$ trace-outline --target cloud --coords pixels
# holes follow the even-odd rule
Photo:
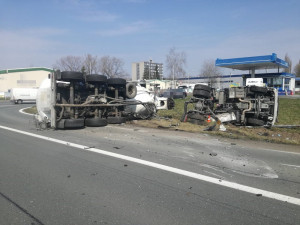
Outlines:
[[[91,22],[114,22],[117,18],[118,20],[119,16],[113,13],[108,12],[102,9],[100,10],[98,9],[100,5],[104,5],[109,3],[110,2],[102,1],[90,1],[70,0],[66,0],[63,5],[64,8],[72,12],[72,16],[82,21]]]
[[[106,37],[119,36],[128,35],[142,32],[152,27],[151,23],[143,21],[139,21],[126,25],[125,25],[115,29],[111,29],[99,31],[97,33],[98,35]]]
[[[187,49],[188,60],[193,70],[199,70],[201,67],[201,63],[207,59],[228,58],[232,58],[265,55],[270,55],[275,52],[279,58],[284,59],[287,52],[293,63],[293,68],[300,58],[299,54],[300,50],[300,29],[284,29],[280,30],[277,30],[251,33],[247,32],[232,35],[222,39],[216,39],[208,45],[202,44],[199,42],[198,46],[193,45],[194,49],[189,45],[185,45],[183,48]],[[203,40],[203,43],[207,43],[207,40]]]
[[[148,1],[146,0],[124,0],[124,2],[133,3],[145,3]]]
[[[57,49],[61,49],[65,46],[58,41],[50,40],[50,36],[60,35],[65,33],[68,31],[63,30],[48,28],[31,28],[33,29],[19,30],[0,30],[0,47],[1,51],[0,60],[2,68],[16,68],[32,66],[50,66],[53,62],[51,58],[56,54]]]
[[[119,16],[104,11],[94,10],[86,10],[80,13],[82,14],[79,16],[80,20],[90,22],[114,22]]]

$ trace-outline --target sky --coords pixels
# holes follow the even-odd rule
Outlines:
[[[211,60],[252,56],[269,55],[276,53],[279,58],[283,59],[287,53],[294,65],[300,61],[300,0],[251,0],[214,0],[207,1],[197,0],[0,0],[0,70],[33,67],[43,67],[52,68],[56,61],[65,56],[82,56],[89,54],[100,57],[107,55],[120,58],[124,61],[124,70],[131,75],[131,62],[152,61],[165,64],[166,56],[171,48],[175,48],[177,52],[185,52],[187,60],[185,69],[188,75],[193,76],[199,74],[204,63]],[[168,73],[165,65],[164,74]]]

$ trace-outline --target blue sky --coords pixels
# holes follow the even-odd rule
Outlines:
[[[198,73],[201,69],[203,62],[220,58],[231,58],[238,57],[277,54],[279,58],[283,58],[287,52],[293,62],[293,67],[300,59],[300,0],[279,1],[275,0],[264,0],[240,1],[230,0],[225,1],[179,0],[48,0],[0,0],[1,11],[0,16],[0,69],[32,67],[51,67],[59,58],[69,55],[82,56],[88,53],[100,57],[106,55],[114,56],[124,60],[126,72],[131,73],[131,62],[146,61],[151,58],[154,62],[160,62],[165,63],[166,56],[170,48],[174,47],[179,51],[184,51],[187,56],[186,70],[191,76]]]

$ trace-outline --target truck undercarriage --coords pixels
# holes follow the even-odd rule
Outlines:
[[[185,102],[184,109],[184,113],[180,121],[189,121],[198,124],[202,124],[206,121],[208,117],[213,117],[216,121],[225,122],[229,122],[236,125],[267,126],[272,126],[276,122],[278,107],[278,98],[277,89],[257,86],[235,87],[227,88],[217,91],[205,85],[198,84],[194,87],[193,96],[189,101]],[[189,104],[193,104],[193,109],[188,111]]]

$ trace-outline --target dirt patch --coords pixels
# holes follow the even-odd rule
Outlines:
[[[270,128],[272,129],[261,127],[248,127],[242,126],[238,127],[230,124],[225,125],[227,131],[220,131],[216,130],[208,131],[203,131],[207,126],[196,125],[187,122],[182,124],[179,120],[171,119],[153,119],[151,120],[140,120],[127,123],[130,123],[139,126],[161,129],[168,130],[173,130],[190,132],[195,133],[205,133],[219,136],[232,139],[257,140],[272,143],[278,143],[287,144],[300,145],[300,129],[298,128],[293,129],[281,128]],[[209,124],[208,126],[214,125],[213,124]]]

